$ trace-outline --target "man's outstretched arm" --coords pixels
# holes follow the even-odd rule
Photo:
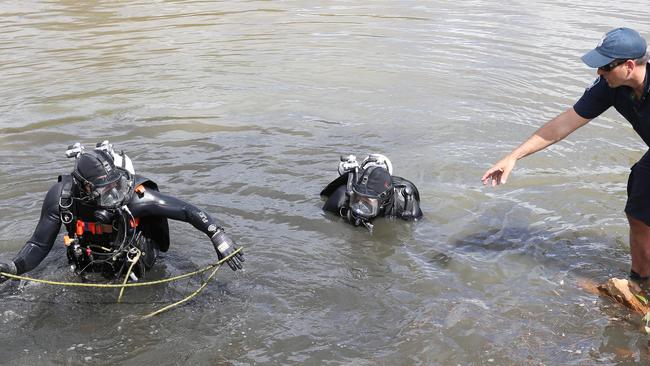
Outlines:
[[[577,114],[572,107],[567,110],[548,122],[537,130],[532,136],[485,172],[481,179],[484,185],[490,183],[494,186],[501,184],[505,184],[510,174],[514,168],[516,161],[543,149],[563,139],[577,129],[581,127],[590,121]]]

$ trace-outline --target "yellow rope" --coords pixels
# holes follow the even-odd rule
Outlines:
[[[160,309],[142,317],[142,320],[147,319],[166,311],[172,308],[188,301],[200,293],[207,285],[212,278],[216,273],[221,266],[217,266],[204,283],[194,292],[190,295],[183,299],[179,301],[164,307]]]
[[[0,272],[0,275],[13,279],[52,285],[75,287],[113,288],[134,287],[147,286],[161,284],[175,281],[202,273],[222,264],[223,263],[228,260],[243,248],[240,247],[230,255],[213,264],[209,265],[202,269],[191,272],[181,275],[160,280],[144,282],[121,284],[103,284],[87,283],[67,282],[53,281],[21,276],[3,272]]]
[[[126,284],[128,280],[134,266],[138,261],[139,260],[141,255],[141,251],[139,249],[135,248],[136,252],[136,256],[131,260],[130,258],[129,260],[131,263],[128,270],[126,274],[121,288],[118,296],[117,303],[120,303],[125,289],[124,285]],[[127,254],[127,259],[128,257],[128,252]]]
[[[139,258],[140,252],[136,257],[132,263],[125,277],[125,281],[121,284],[100,284],[80,283],[53,281],[38,279],[10,274],[5,272],[0,272],[0,275],[13,279],[21,280],[52,285],[75,287],[113,288],[121,288],[120,295],[117,302],[120,302],[124,288],[131,287],[147,286],[161,284],[179,280],[185,278],[202,273],[215,268],[208,278],[197,290],[187,297],[177,302],[164,307],[141,318],[146,319],[166,311],[176,306],[188,301],[200,293],[207,285],[224,262],[230,259],[244,248],[238,247],[234,252],[215,263],[208,266],[202,269],[177,276],[155,281],[136,283],[126,283],[129,275],[133,267]]]

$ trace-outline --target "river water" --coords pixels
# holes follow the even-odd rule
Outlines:
[[[225,269],[192,302],[145,321],[138,317],[186,296],[200,285],[199,279],[126,292],[123,304],[116,304],[116,290],[64,288],[13,280],[0,287],[0,363],[16,365],[78,364],[387,365],[628,365],[650,363],[649,337],[642,332],[640,319],[581,289],[580,282],[626,276],[629,269],[627,226],[623,212],[628,169],[647,149],[623,118],[611,110],[550,149],[520,161],[507,186],[482,187],[481,174],[543,123],[574,103],[596,74],[578,59],[610,28],[627,25],[650,37],[648,5],[640,0],[604,4],[594,1],[289,1],[113,1],[29,0],[1,2],[0,115],[0,258],[11,259],[30,236],[36,224],[44,194],[59,174],[71,172],[73,162],[63,157],[66,146],[78,141],[88,145],[108,139],[131,156],[138,172],[156,181],[163,191],[193,203],[214,215],[246,252],[245,272]],[[352,153],[360,158],[371,152],[390,156],[397,174],[413,181],[420,189],[424,219],[415,223],[378,220],[373,235],[321,211],[320,190],[335,176],[339,155]],[[165,278],[198,269],[217,260],[210,241],[186,223],[172,222],[172,245],[148,279]],[[51,253],[30,276],[55,280],[76,281],[68,269],[60,234]]]

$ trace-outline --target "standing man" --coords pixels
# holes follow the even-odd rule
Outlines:
[[[645,39],[635,30],[628,28],[617,28],[608,32],[594,49],[582,56],[582,61],[589,66],[597,69],[598,78],[587,88],[576,104],[542,126],[527,140],[485,172],[482,178],[483,184],[505,184],[517,160],[541,150],[563,139],[573,132],[601,114],[612,106],[631,123],[634,129],[648,146],[650,146],[650,83],[648,62],[650,58]],[[637,163],[632,166],[627,188],[628,198],[625,208],[625,212],[630,226],[631,280],[650,280],[650,150]]]

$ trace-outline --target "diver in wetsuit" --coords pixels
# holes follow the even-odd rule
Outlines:
[[[359,164],[354,155],[342,156],[339,165],[339,177],[327,185],[320,194],[327,198],[322,210],[333,212],[345,218],[352,224],[356,226],[364,225],[371,231],[373,226],[372,222],[374,218],[381,216],[386,217],[395,217],[407,220],[416,220],[422,217],[422,213],[419,203],[419,192],[413,183],[406,179],[392,175],[392,164],[388,158],[380,154],[371,154]]]
[[[43,202],[40,219],[32,236],[12,261],[0,261],[0,272],[12,274],[22,274],[35,268],[48,255],[63,223],[67,232],[64,238],[68,259],[76,273],[83,276],[93,272],[100,273],[109,278],[121,277],[131,262],[136,262],[131,277],[135,281],[153,266],[159,251],[166,252],[170,245],[168,219],[180,220],[191,224],[210,238],[220,260],[239,248],[209,214],[186,202],[159,192],[157,184],[150,180],[134,173],[130,159],[124,153],[116,154],[107,140],[92,150],[87,150],[79,144],[72,145],[66,153],[67,157],[75,157],[75,167],[70,175],[59,176],[58,182],[49,189]],[[226,262],[233,271],[242,268],[243,252],[239,251]],[[0,276],[0,283],[6,281],[8,277]]]

